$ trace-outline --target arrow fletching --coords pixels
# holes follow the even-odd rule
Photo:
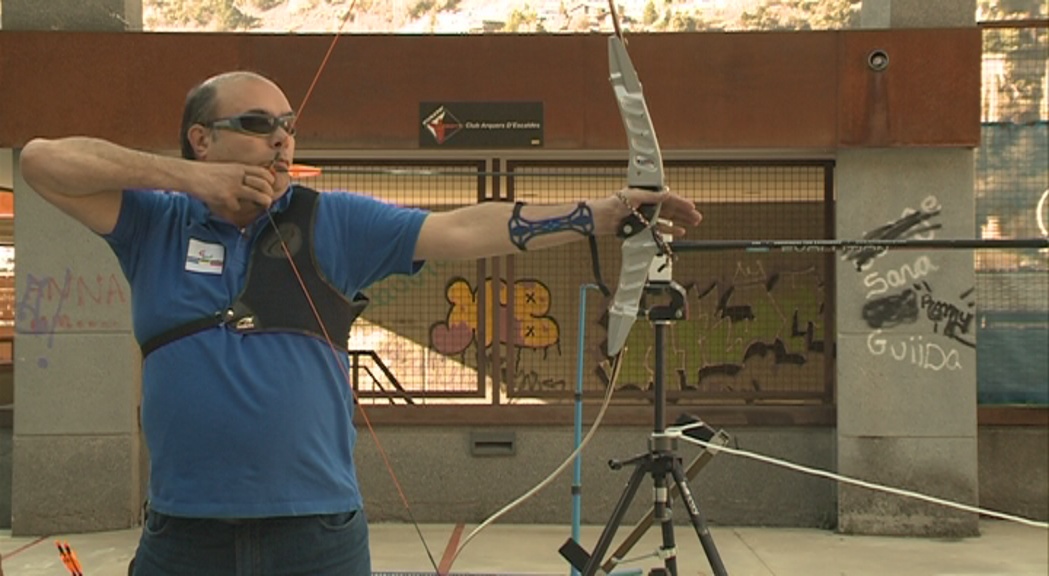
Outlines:
[[[293,164],[288,169],[288,173],[291,178],[298,179],[304,179],[317,177],[321,175],[322,171],[320,167],[313,166],[302,164]]]

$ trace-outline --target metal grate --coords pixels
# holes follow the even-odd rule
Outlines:
[[[372,303],[350,333],[351,379],[362,400],[385,403],[566,403],[572,401],[576,380],[581,288],[596,283],[588,243],[579,242],[553,249],[478,262],[430,262],[419,276],[386,279],[367,290]],[[673,267],[675,280],[688,289],[689,318],[671,326],[670,397],[679,402],[720,400],[730,402],[831,401],[833,367],[824,349],[833,307],[826,282],[834,263],[827,253],[680,253]],[[492,200],[554,202],[607,198],[623,182],[620,162],[586,161],[507,161],[494,160],[453,162],[367,161],[320,162],[325,175],[309,184],[320,190],[361,190],[386,201],[441,210]],[[829,237],[830,162],[723,162],[667,161],[667,179],[676,192],[699,203],[709,222],[691,233],[690,239],[804,239]],[[647,403],[653,370],[651,352],[654,335],[645,323],[639,323],[630,337],[619,399],[628,403]],[[604,313],[609,302],[595,290],[589,293],[585,330],[585,395],[601,395],[606,382]],[[597,243],[602,280],[614,284],[620,265],[619,240],[604,237]]]
[[[976,212],[979,238],[1032,238],[1049,236],[1049,23],[1038,21],[983,23],[982,140],[976,155]],[[1049,361],[1044,350],[1049,349],[1049,251],[1033,249],[983,250],[975,253],[978,307],[977,326],[977,356],[979,401],[984,404],[1049,404]]]
[[[825,352],[828,332],[833,333],[829,315],[835,304],[827,281],[833,273],[832,255],[813,253],[752,253],[734,252],[680,254],[673,271],[678,282],[695,288],[695,308],[689,312],[695,326],[684,341],[701,355],[678,373],[682,386],[704,396],[749,402],[809,399],[830,402],[833,370]],[[696,240],[730,239],[753,240],[830,238],[831,180],[831,163],[786,163],[675,166],[674,189],[698,200],[708,222],[694,231]]]
[[[365,401],[404,403],[456,399],[460,402],[484,397],[486,389],[478,379],[476,358],[470,357],[468,344],[476,338],[476,310],[470,308],[476,295],[460,288],[476,277],[476,265],[472,263],[435,261],[428,263],[421,273],[410,277],[396,276],[375,284],[366,291],[371,303],[349,333],[348,344],[351,351],[351,380],[359,397]],[[431,162],[433,161],[313,161],[323,169],[321,177],[308,181],[309,186],[321,191],[338,190],[363,193],[386,202],[441,211],[476,203],[486,188],[485,161]],[[461,301],[463,305],[459,310],[449,309],[449,299]],[[457,323],[455,314],[466,311],[464,323]]]
[[[671,325],[668,358],[670,397],[681,403],[719,399],[734,402],[802,400],[829,401],[833,383],[824,352],[831,293],[825,286],[832,264],[827,254],[758,254],[727,252],[678,254],[673,266],[673,278],[688,291],[689,319]],[[667,162],[667,180],[676,192],[699,203],[708,220],[687,239],[802,239],[827,237],[830,164],[817,162],[751,163]],[[568,401],[575,382],[580,287],[595,282],[587,244],[581,243],[514,257],[513,275],[518,295],[533,290],[532,301],[514,303],[517,321],[545,326],[545,340],[513,349],[514,380],[506,384],[511,397]],[[615,184],[608,176],[621,177],[621,165],[511,162],[513,197],[558,200],[607,197]],[[634,327],[628,342],[618,397],[646,401],[654,374],[654,333],[643,321]],[[585,322],[584,395],[601,395],[609,375],[604,353],[606,299],[590,291]],[[598,242],[603,281],[614,284],[620,265],[617,239],[605,238]],[[528,178],[529,173],[564,173],[562,178]],[[540,308],[528,303],[545,302]]]

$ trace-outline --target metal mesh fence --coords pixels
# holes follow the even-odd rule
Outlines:
[[[673,323],[668,331],[668,396],[681,404],[690,400],[747,402],[829,398],[832,387],[823,346],[830,305],[825,289],[829,260],[818,254],[750,254],[741,252],[699,253],[678,253],[673,263],[673,277],[686,291],[687,319]],[[826,237],[826,216],[830,166],[818,163],[714,163],[694,162],[666,162],[666,178],[675,192],[698,203],[707,218],[704,225],[691,231],[685,239],[781,239]],[[585,396],[602,394],[611,368],[605,363],[606,313],[610,302],[597,291],[584,289],[595,282],[587,246],[583,242],[539,254],[515,256],[515,278],[533,286],[539,279],[553,302],[548,310],[561,310],[556,327],[562,345],[539,354],[517,349],[514,356],[519,379],[509,385],[512,396],[568,399],[563,390],[572,388],[579,378],[576,353],[581,329],[584,347],[582,385]],[[619,179],[622,166],[579,166],[515,164],[512,188],[517,198],[539,194],[531,190],[551,187],[549,181],[527,178],[527,173],[557,170],[583,176],[558,179],[554,195],[564,199],[606,197],[616,181],[601,181],[599,168]],[[654,330],[645,322],[637,323],[627,342],[618,398],[631,403],[648,396],[654,378]],[[618,239],[600,239],[598,255],[603,281],[613,288],[620,266]],[[660,306],[657,299],[646,304]]]
[[[476,324],[478,295],[473,288],[478,266],[472,262],[432,261],[420,273],[410,277],[398,276],[379,283],[365,291],[371,303],[352,328],[347,342],[351,353],[351,379],[360,397],[384,402],[417,403],[424,400],[455,399],[460,402],[483,398],[488,391],[478,374],[476,357],[469,358],[470,345],[479,337]],[[365,194],[386,202],[438,211],[474,204],[483,199],[487,188],[484,161],[431,162],[433,161],[363,161],[314,162],[323,168],[322,177],[309,181],[309,186],[321,191],[340,190]]]
[[[830,311],[834,309],[833,296],[827,285],[833,269],[830,255],[811,253],[755,253],[736,251],[680,253],[674,271],[678,281],[695,289],[694,309],[690,310],[691,330],[680,344],[699,354],[676,369],[683,387],[704,396],[736,401],[829,400],[832,392],[832,374],[824,350]],[[673,169],[675,189],[697,200],[708,217],[705,224],[691,233],[698,240],[753,240],[830,238],[828,212],[832,196],[830,163],[785,163],[757,165],[745,164],[683,166]]]
[[[976,220],[980,239],[1049,237],[1049,44],[1049,30],[1045,21],[1024,23],[1008,22],[983,23],[982,140],[976,155]],[[977,341],[978,390],[981,404],[1049,404],[1049,266],[1049,251],[1036,249],[1016,250],[982,250],[975,253],[978,304]]]
[[[592,251],[585,241],[541,251],[479,262],[430,262],[420,275],[383,280],[366,291],[372,303],[350,333],[351,376],[360,396],[375,402],[416,403],[551,403],[571,401],[579,379],[579,342],[582,337],[582,385],[586,395],[601,395],[607,380],[604,349],[607,298],[597,290]],[[734,402],[829,401],[832,388],[830,362],[823,350],[833,308],[827,286],[831,255],[811,253],[677,253],[672,277],[686,289],[688,316],[671,327],[669,361],[670,395],[677,402],[722,400]],[[500,173],[500,161],[449,163],[326,162],[323,178],[309,182],[317,190],[362,190],[385,201],[442,210],[488,200],[517,200],[547,203],[606,198],[622,184],[621,162],[508,162]],[[828,237],[830,163],[667,162],[667,179],[678,193],[699,203],[710,223],[690,232],[688,239],[803,239]],[[642,321],[630,335],[618,399],[626,403],[646,402],[653,374],[653,333]],[[620,265],[619,240],[603,237],[597,244],[598,274],[613,290]]]

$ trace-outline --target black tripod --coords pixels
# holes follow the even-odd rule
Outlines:
[[[608,464],[614,471],[630,465],[635,467],[621,496],[592,553],[588,553],[580,544],[570,538],[559,550],[562,556],[584,576],[594,576],[600,571],[605,574],[609,573],[652,522],[657,521],[661,524],[662,542],[658,555],[664,560],[664,569],[653,569],[652,575],[662,574],[677,576],[678,570],[670,494],[672,486],[677,489],[715,576],[728,576],[703,517],[689,489],[688,481],[709,458],[709,454],[703,454],[690,466],[687,475],[677,454],[677,439],[666,434],[666,377],[665,354],[667,328],[673,322],[685,318],[685,290],[674,281],[649,282],[645,285],[645,295],[669,296],[670,301],[667,305],[649,307],[646,316],[655,329],[654,427],[649,439],[649,451],[624,461],[612,460]],[[651,476],[654,487],[654,502],[651,514],[641,521],[626,541],[608,562],[601,563],[631,503],[646,476]],[[707,428],[699,428],[697,432],[702,440],[726,442],[726,438],[722,432],[713,433]]]

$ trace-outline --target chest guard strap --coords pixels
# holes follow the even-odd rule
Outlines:
[[[362,294],[357,293],[351,302],[325,278],[317,265],[314,249],[314,223],[318,192],[297,186],[287,209],[273,216],[279,236],[272,225],[265,227],[253,246],[245,285],[232,305],[209,316],[174,327],[152,338],[142,345],[143,358],[156,349],[175,340],[221,325],[241,333],[290,332],[312,336],[327,342],[325,332],[340,348],[345,349],[350,328],[367,306],[369,300]],[[286,244],[295,268],[289,263],[282,244]],[[312,299],[312,305],[299,283],[299,276]],[[324,329],[318,324],[317,316],[324,320]]]

